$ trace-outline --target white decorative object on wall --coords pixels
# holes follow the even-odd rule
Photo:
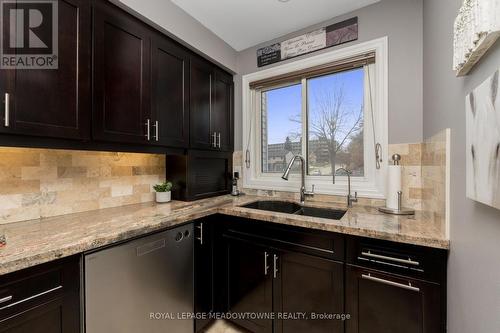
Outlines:
[[[454,28],[454,58],[453,67],[456,72],[457,76],[465,76],[500,36],[500,0],[464,0],[463,4],[455,21]]]
[[[499,80],[500,68],[495,73],[470,93],[466,97],[466,188],[467,197],[493,207],[500,209],[500,84]]]

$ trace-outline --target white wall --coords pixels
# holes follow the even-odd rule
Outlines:
[[[234,72],[236,71],[236,62],[237,52],[230,46],[179,7],[174,4],[169,0],[111,0],[111,2],[124,5],[151,21],[163,29],[176,39],[186,46],[196,49],[227,69]]]
[[[256,62],[256,49],[295,36],[358,15],[359,23],[359,37],[358,41],[316,52],[286,61],[291,62],[335,49],[378,38],[388,35],[389,45],[389,143],[422,142],[422,74],[423,70],[422,49],[422,12],[423,0],[383,0],[378,3],[352,12],[315,25],[242,51],[238,53],[237,74],[235,78],[235,150],[242,150],[241,95],[241,75],[276,66],[285,62],[263,67],[259,69]]]
[[[448,265],[448,333],[487,333],[500,332],[500,211],[466,198],[465,163],[466,156],[465,131],[465,95],[500,68],[500,44],[499,40],[467,77],[457,78],[452,70],[453,50],[453,24],[462,0],[424,0],[424,107],[423,122],[424,136],[429,136],[444,128],[451,127],[451,213],[450,228],[451,248]]]

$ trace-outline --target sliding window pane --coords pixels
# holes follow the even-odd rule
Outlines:
[[[281,173],[293,155],[302,154],[301,142],[302,138],[301,103],[301,84],[292,85],[269,90],[262,92],[261,108],[262,154],[262,173]],[[293,167],[292,172],[297,172],[297,166]]]
[[[308,175],[332,176],[332,166],[336,169],[340,167],[346,167],[353,171],[353,176],[362,177],[364,174],[363,131],[364,68],[360,68],[352,70],[308,79]]]

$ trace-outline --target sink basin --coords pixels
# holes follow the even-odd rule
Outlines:
[[[242,206],[240,207],[283,213],[329,219],[339,220],[343,217],[346,212],[345,210],[340,210],[321,208],[302,206],[298,204],[293,202],[279,201],[256,201]]]
[[[330,219],[339,220],[343,217],[346,212],[345,210],[326,209],[322,208],[310,207],[301,207],[299,211],[298,211],[293,214],[313,217]]]
[[[277,201],[259,201],[244,205],[241,207],[261,210],[270,211],[284,213],[293,214],[298,211],[302,208],[299,204],[293,202]]]

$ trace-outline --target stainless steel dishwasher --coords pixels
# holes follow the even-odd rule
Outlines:
[[[178,318],[184,313],[191,314],[193,310],[193,225],[189,224],[128,242],[85,255],[85,319],[86,333],[122,333],[193,332],[193,320]]]

